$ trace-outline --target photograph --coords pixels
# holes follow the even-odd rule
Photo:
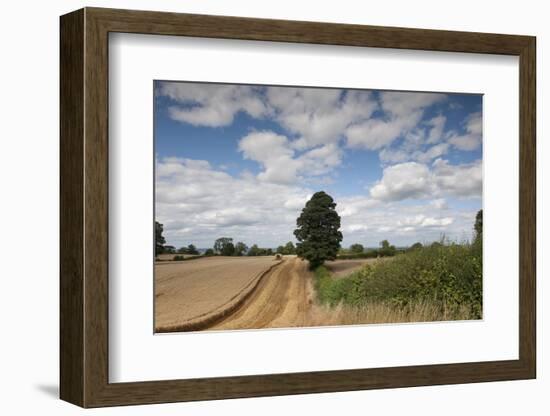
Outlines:
[[[154,333],[210,331],[483,320],[483,94],[299,86],[214,83],[183,80],[154,80],[153,84],[154,146],[154,249]]]

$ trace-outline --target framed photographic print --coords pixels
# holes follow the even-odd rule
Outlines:
[[[92,407],[523,379],[536,376],[535,289],[535,106],[535,37],[88,8],[61,17],[61,399],[85,407]]]

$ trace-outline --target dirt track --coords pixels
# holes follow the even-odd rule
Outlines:
[[[313,292],[311,274],[307,267],[307,262],[294,257],[286,257],[283,263],[262,277],[261,281],[252,293],[237,310],[221,321],[207,328],[211,330],[230,329],[249,329],[308,326],[313,325]]]

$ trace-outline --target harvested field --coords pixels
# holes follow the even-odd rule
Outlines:
[[[167,332],[200,329],[208,322],[214,321],[233,310],[255,287],[260,277],[266,272],[280,263],[273,256],[257,257],[221,257],[217,256],[199,259],[187,262],[163,263],[155,264],[155,332]]]
[[[353,272],[358,270],[366,264],[374,264],[380,261],[385,261],[385,259],[379,259],[374,258],[370,259],[363,259],[343,260],[327,261],[324,266],[329,270],[334,278],[339,278],[347,276]]]
[[[314,275],[308,268],[308,263],[294,256],[284,256],[280,262],[272,256],[259,257],[209,257],[190,262],[162,263],[156,265],[155,332],[193,331],[200,330],[231,330],[327,326],[357,324],[440,321],[444,320],[467,319],[466,311],[460,311],[452,316],[445,316],[430,303],[419,302],[402,309],[381,303],[374,303],[361,308],[340,304],[333,307],[319,303],[313,283]],[[357,266],[357,260],[344,260],[327,263],[336,263],[338,271],[347,275]],[[376,259],[359,260],[360,266]]]

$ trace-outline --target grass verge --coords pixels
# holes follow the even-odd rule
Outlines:
[[[349,323],[415,322],[421,321],[481,319],[482,315],[482,265],[481,246],[476,244],[450,244],[426,247],[398,255],[389,261],[366,266],[360,270],[340,279],[333,279],[329,271],[323,265],[315,270],[315,287],[319,303],[337,310],[349,317]]]

